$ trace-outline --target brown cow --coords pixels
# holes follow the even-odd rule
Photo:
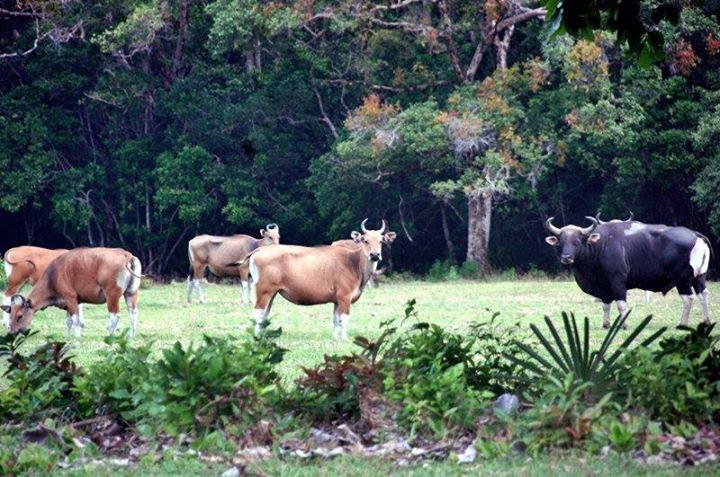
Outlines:
[[[274,298],[278,293],[290,302],[301,305],[311,305],[329,303],[334,303],[334,337],[346,339],[349,320],[350,305],[358,300],[377,263],[382,257],[382,243],[390,243],[397,235],[393,232],[385,233],[386,227],[384,220],[380,230],[367,230],[365,226],[367,218],[361,224],[362,233],[354,231],[350,234],[359,247],[353,250],[342,246],[331,246],[309,247],[282,245],[258,249],[249,256],[249,267],[255,290],[255,300],[253,314],[256,324],[256,332],[260,332],[264,327]]]
[[[68,251],[67,249],[49,249],[32,246],[22,246],[13,248],[5,252],[4,257],[4,266],[7,279],[7,287],[2,305],[10,305],[10,300],[11,296],[19,292],[23,285],[27,282],[32,286],[41,278],[47,267],[54,259]],[[10,315],[3,311],[3,323],[5,327],[9,327],[10,321]],[[82,309],[79,310],[79,318],[82,322]]]
[[[3,310],[10,313],[10,332],[14,333],[21,329],[29,328],[36,311],[52,306],[67,310],[68,335],[76,327],[79,334],[83,325],[78,316],[80,303],[106,304],[109,312],[108,330],[111,335],[116,329],[119,319],[119,299],[124,296],[130,317],[132,334],[135,334],[138,314],[137,305],[141,275],[141,265],[139,259],[123,249],[99,248],[78,248],[61,255],[49,264],[45,272],[26,298],[19,294],[13,295],[10,306],[2,306]]]
[[[279,243],[280,239],[279,228],[277,224],[272,223],[260,230],[261,239],[257,239],[251,236],[240,234],[226,237],[222,236],[200,235],[191,239],[188,245],[188,250],[191,272],[188,279],[187,301],[192,304],[193,290],[197,290],[201,304],[205,302],[204,293],[201,283],[207,269],[219,277],[240,277],[241,282],[243,303],[250,303],[250,294],[249,273],[247,263],[239,267],[226,265],[240,260],[259,247]]]

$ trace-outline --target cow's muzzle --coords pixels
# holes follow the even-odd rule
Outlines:
[[[372,253],[369,255],[369,259],[374,262],[378,262],[380,259],[381,258],[379,253]]]
[[[572,257],[568,256],[562,256],[561,259],[561,263],[565,265],[569,265],[573,264],[574,260]]]

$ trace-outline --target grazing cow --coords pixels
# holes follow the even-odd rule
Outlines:
[[[368,282],[373,288],[379,288],[379,277],[385,272],[385,268],[381,269],[377,269],[377,261],[374,264],[373,272]],[[331,246],[338,246],[347,248],[353,250],[361,248],[361,245],[357,243],[351,239],[343,239],[332,242]],[[385,243],[389,245],[394,239],[394,235],[392,239]]]
[[[334,303],[334,337],[346,339],[349,322],[350,305],[358,300],[377,263],[382,259],[382,244],[392,242],[397,235],[393,232],[386,232],[386,225],[384,219],[380,230],[367,230],[365,226],[367,218],[361,224],[362,232],[352,231],[352,240],[360,246],[354,249],[338,246],[308,247],[285,245],[261,248],[253,252],[243,261],[249,261],[249,267],[255,290],[255,300],[253,314],[256,324],[256,332],[260,332],[264,327],[274,299],[278,293],[290,302],[300,305],[312,305],[328,303]]]
[[[603,223],[592,217],[585,217],[593,223],[585,229],[571,224],[560,228],[553,225],[551,216],[546,222],[546,228],[552,234],[545,239],[548,244],[559,248],[561,264],[571,266],[577,283],[582,290],[602,301],[604,313],[603,326],[607,329],[610,325],[610,311],[612,302],[616,301],[619,314],[624,315],[627,309],[626,300],[627,290],[637,288],[665,294],[675,286],[683,300],[683,310],[680,324],[687,325],[692,304],[692,289],[696,293],[701,304],[705,322],[710,320],[706,279],[711,253],[709,240],[701,234],[686,228],[647,224],[635,221],[614,221]]]
[[[80,303],[106,304],[109,312],[108,330],[111,335],[116,329],[119,319],[119,301],[121,297],[125,298],[131,322],[132,335],[135,334],[138,314],[137,305],[141,275],[141,262],[129,252],[122,249],[100,248],[78,248],[61,255],[49,264],[45,272],[26,298],[18,294],[13,295],[10,306],[3,305],[2,309],[10,314],[10,332],[14,333],[21,329],[29,328],[36,311],[52,306],[67,310],[68,335],[72,334],[73,328],[76,327],[79,335],[84,324],[78,315]]]
[[[258,247],[280,243],[280,237],[279,228],[277,224],[272,223],[267,225],[264,229],[260,229],[260,240],[248,235],[219,236],[201,235],[192,238],[188,245],[188,252],[191,272],[188,278],[188,286],[187,297],[188,303],[192,303],[193,290],[197,290],[201,304],[205,302],[204,293],[201,283],[207,268],[218,277],[240,277],[243,303],[250,303],[250,295],[249,272],[247,264],[237,267],[226,266],[229,263],[241,260]]]
[[[10,305],[11,296],[19,292],[23,285],[28,281],[32,287],[40,279],[48,265],[57,257],[67,252],[67,249],[49,249],[32,246],[22,246],[13,248],[5,252],[4,257],[4,265],[7,281],[7,287],[2,305]],[[10,324],[10,317],[9,313],[3,312],[3,323],[7,329]],[[80,310],[80,316],[82,316],[82,310]]]

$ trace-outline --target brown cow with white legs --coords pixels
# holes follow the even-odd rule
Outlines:
[[[250,303],[250,293],[249,272],[247,264],[239,267],[226,264],[242,260],[247,254],[260,247],[273,244],[278,244],[280,240],[279,226],[271,222],[264,229],[260,229],[260,240],[248,235],[219,236],[201,235],[192,238],[187,246],[191,272],[188,281],[187,299],[188,303],[192,303],[193,290],[197,290],[201,304],[205,302],[204,293],[201,283],[207,268],[215,275],[219,277],[239,277],[241,281],[243,303]]]
[[[78,248],[61,255],[49,264],[45,272],[26,298],[18,294],[12,296],[10,305],[1,308],[10,314],[10,332],[14,333],[21,329],[29,328],[35,313],[50,306],[67,310],[67,321],[68,335],[72,334],[74,326],[79,334],[83,325],[78,316],[80,303],[102,304],[106,302],[109,314],[108,330],[111,335],[116,329],[119,319],[119,303],[122,296],[125,300],[131,321],[132,335],[136,330],[138,313],[137,306],[141,276],[141,265],[139,259],[123,249],[111,248]]]
[[[26,282],[33,286],[39,281],[48,266],[54,259],[67,252],[67,249],[49,249],[32,246],[20,246],[7,250],[4,255],[4,265],[7,281],[7,288],[3,300],[3,305],[10,305],[11,296],[19,292],[22,287]],[[10,316],[8,312],[3,312],[3,323],[7,329],[10,324]],[[80,308],[78,318],[82,323],[82,308]]]
[[[280,245],[258,249],[249,256],[249,267],[255,290],[255,300],[253,314],[256,324],[256,332],[260,332],[264,327],[274,298],[278,293],[290,302],[301,305],[312,305],[328,303],[334,303],[334,337],[346,339],[348,330],[350,305],[359,299],[365,286],[382,256],[382,244],[391,242],[397,235],[393,232],[386,232],[386,225],[384,221],[380,230],[367,230],[365,226],[367,218],[361,224],[362,233],[354,231],[350,234],[359,247],[354,250],[339,246],[304,247],[300,246]]]

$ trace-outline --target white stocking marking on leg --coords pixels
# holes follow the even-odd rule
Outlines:
[[[340,316],[341,338],[343,340],[347,340],[348,338],[348,331],[350,318],[348,314],[341,314]]]
[[[5,327],[9,329],[10,325],[10,314],[6,312],[3,311],[3,324]],[[3,305],[6,306],[10,306],[11,302],[11,297],[5,296],[4,295],[3,301]]]
[[[702,239],[698,238],[690,253],[689,263],[694,272],[694,277],[697,277],[708,272],[707,271],[709,266],[710,250],[706,242]]]
[[[609,328],[610,320],[611,303],[602,303],[603,313],[603,327],[608,326]]]
[[[252,313],[252,317],[255,321],[255,334],[257,335],[261,334],[264,328],[265,321],[266,317],[265,309],[259,308],[254,308]]]
[[[69,313],[66,314],[66,318],[67,334],[68,338],[72,337],[73,325],[74,325],[75,317]]]
[[[680,295],[683,302],[683,309],[680,324],[687,326],[689,322],[689,317],[692,306],[692,302],[693,296],[691,295]]]
[[[700,302],[702,309],[703,318],[705,322],[710,322],[709,300],[708,299],[708,290],[706,289],[701,293],[697,294],[699,302]]]
[[[338,313],[334,313],[333,322],[333,339],[338,340],[339,340],[342,334],[342,330],[341,319],[340,315]]]
[[[242,304],[246,304],[248,302],[249,298],[249,286],[250,286],[248,281],[241,280],[241,294]]]
[[[648,291],[645,291],[645,301],[646,303],[650,303],[651,302],[652,292]]]
[[[616,303],[619,315],[623,318],[626,317],[627,313],[627,305],[626,301],[622,300],[617,300]],[[622,327],[626,328],[627,325],[624,321]]]
[[[187,300],[188,304],[192,304],[192,296],[194,288],[194,282],[191,275],[188,276],[187,295]]]
[[[120,318],[119,314],[113,313],[109,313],[108,333],[112,335],[116,329]]]
[[[136,308],[132,308],[129,312],[131,324],[131,336],[135,336],[136,332],[138,317],[138,309]]]
[[[205,301],[204,291],[201,285],[201,280],[197,279],[193,279],[193,283],[194,287],[198,290],[199,298],[200,303],[204,305]]]
[[[80,314],[81,310],[80,306],[78,310],[78,314],[73,316],[74,321],[73,326],[75,334],[75,336],[80,337],[82,334],[83,329],[84,325]]]

